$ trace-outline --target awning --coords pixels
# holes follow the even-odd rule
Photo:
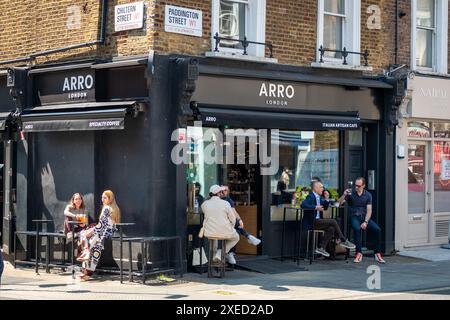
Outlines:
[[[227,125],[231,127],[244,128],[290,129],[295,130],[354,130],[359,129],[360,120],[357,112],[349,112],[325,114],[274,112],[221,108],[215,108],[199,107],[199,112],[203,125]]]
[[[135,114],[136,100],[129,102],[90,103],[81,104],[45,106],[46,107],[38,107],[24,111],[22,115],[22,128],[24,132],[68,131],[93,130],[105,130],[124,129],[125,117],[129,114]]]

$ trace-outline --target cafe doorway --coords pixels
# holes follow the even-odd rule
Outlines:
[[[193,249],[200,246],[201,240],[197,238],[201,225],[201,204],[209,198],[209,189],[213,184],[226,185],[230,188],[230,197],[235,204],[235,208],[244,223],[244,229],[259,239],[262,234],[262,179],[260,173],[260,164],[258,158],[258,131],[251,129],[247,130],[219,127],[187,127],[185,138],[187,142],[189,163],[186,172],[187,183],[188,245],[188,253],[192,253]],[[261,254],[261,246],[255,246],[250,244],[243,235],[236,247],[236,255],[241,256],[255,256]]]

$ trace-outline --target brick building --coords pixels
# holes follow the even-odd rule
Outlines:
[[[123,220],[138,222],[135,234],[180,235],[186,243],[186,266],[190,263],[190,255],[197,242],[198,217],[193,184],[201,183],[201,196],[207,197],[209,186],[215,183],[229,184],[250,232],[262,238],[262,245],[256,249],[241,241],[237,253],[279,256],[282,225],[283,208],[290,205],[296,187],[307,185],[313,176],[320,175],[329,189],[341,193],[349,181],[360,175],[368,178],[368,188],[374,195],[375,218],[383,228],[383,251],[389,253],[394,247],[394,140],[395,114],[391,75],[385,76],[391,65],[410,65],[412,9],[409,1],[249,0],[230,1],[208,0],[144,1],[142,28],[116,32],[115,6],[133,1],[85,1],[0,2],[0,67],[24,67],[26,94],[17,100],[22,108],[20,113],[10,113],[16,107],[6,86],[7,71],[0,71],[0,106],[4,121],[5,168],[11,167],[15,174],[8,188],[17,190],[17,198],[4,205],[4,234],[31,227],[31,218],[46,217],[55,220],[53,228],[60,229],[62,222],[61,208],[72,193],[78,190],[84,194],[91,212],[98,212],[97,199],[105,187],[114,190],[123,209]],[[265,129],[273,139],[281,139],[279,170],[267,175],[261,174],[260,159],[256,166],[210,165],[192,162],[176,165],[170,159],[175,142],[170,140],[173,130],[180,129],[192,142],[192,148],[203,154],[203,145],[193,124],[198,119],[218,136],[228,129]],[[296,225],[289,213],[285,226],[285,243],[294,243]],[[176,7],[171,14],[180,24],[167,31],[168,6]],[[284,167],[292,175],[285,189],[280,189],[279,183]],[[182,20],[194,14],[201,10],[201,28],[198,19]],[[349,234],[349,224],[339,212],[343,229]],[[116,128],[102,126],[98,119],[118,124]],[[74,178],[67,182],[68,168],[74,168]],[[293,254],[296,248],[288,245],[285,253]],[[343,64],[344,46],[350,53]],[[245,37],[250,43],[244,56]],[[193,23],[196,27],[189,29],[182,23]],[[79,150],[74,157],[67,157],[74,149]],[[222,38],[216,47],[216,33]],[[23,131],[25,140],[20,140],[19,131]],[[369,235],[367,241],[369,248],[373,240]],[[397,20],[396,13],[407,13]],[[11,240],[2,239],[7,248]],[[329,51],[319,52],[321,46]],[[270,44],[274,49],[270,58]]]

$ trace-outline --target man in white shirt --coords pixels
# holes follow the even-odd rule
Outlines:
[[[230,203],[221,199],[225,188],[218,185],[213,185],[210,189],[210,198],[203,203],[201,207],[205,217],[203,224],[205,237],[218,238],[225,238],[225,248],[227,262],[231,264],[237,264],[233,254],[229,252],[239,241],[239,236],[234,227],[236,222],[236,217]],[[213,260],[220,261],[220,250],[217,250]]]

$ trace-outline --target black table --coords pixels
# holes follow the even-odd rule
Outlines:
[[[163,242],[176,241],[178,249],[179,270],[180,276],[183,277],[183,267],[181,237],[177,236],[160,236],[162,237],[154,236],[150,237],[143,237],[127,238],[123,239],[129,244],[129,257],[130,265],[129,276],[129,280],[132,281],[133,274],[132,265],[132,248],[132,242],[137,242],[141,244],[142,267],[141,273],[142,279],[142,283],[145,285],[146,275],[154,272],[146,272],[148,244],[154,242]],[[163,270],[158,270],[157,273],[165,272]],[[169,262],[169,256],[167,253],[167,262]],[[171,270],[167,265],[167,271]],[[167,248],[168,251],[168,245]]]
[[[32,222],[36,223],[36,255],[35,270],[36,274],[39,274],[38,270],[39,264],[39,245],[40,247],[39,234],[40,224],[49,223],[49,222],[53,222],[53,220],[43,219],[34,219],[36,220],[32,220]]]
[[[126,226],[132,226],[136,224],[134,223],[116,223],[115,225],[118,229],[120,236],[119,241],[120,239],[120,283],[123,283],[123,227]]]

